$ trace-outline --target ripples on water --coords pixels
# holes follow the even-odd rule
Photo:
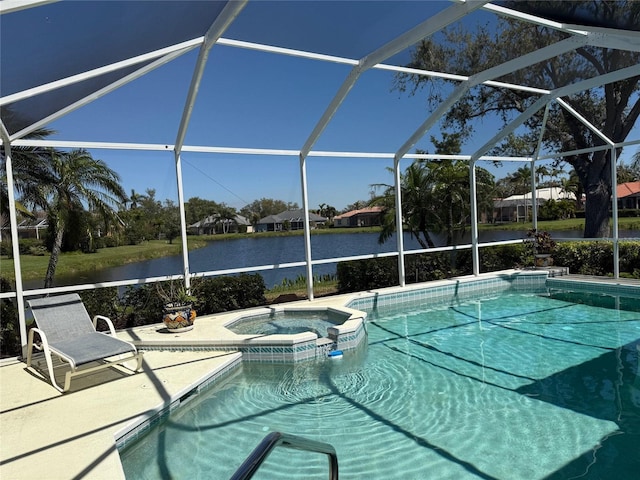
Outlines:
[[[640,319],[638,312],[572,304],[546,296],[529,295],[487,299],[437,308],[427,313],[415,309],[381,316],[371,311],[368,323],[368,346],[345,354],[343,359],[284,365],[248,364],[218,387],[200,395],[170,417],[168,423],[122,454],[128,478],[228,478],[265,435],[273,430],[292,433],[332,444],[338,452],[341,479],[467,478],[523,479],[554,478],[610,478],[613,471],[617,480],[635,479],[640,468],[637,439],[640,435],[640,370],[637,346],[640,341]],[[256,478],[327,478],[327,462],[325,456],[277,448]]]

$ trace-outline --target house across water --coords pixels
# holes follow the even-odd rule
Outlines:
[[[304,209],[298,209],[296,210],[288,210],[275,215],[270,215],[259,220],[256,226],[256,232],[276,231],[300,230],[304,229]],[[313,229],[319,225],[323,225],[327,222],[327,218],[320,216],[309,211],[309,226]]]
[[[379,206],[364,208],[350,211],[335,217],[334,216],[333,223],[334,227],[360,227],[377,226],[381,225],[381,218],[383,210],[383,207]]]

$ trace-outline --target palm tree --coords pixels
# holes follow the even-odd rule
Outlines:
[[[39,147],[12,147],[11,152],[12,167],[14,183],[14,187],[17,193],[21,195],[29,195],[36,186],[46,181],[47,164],[49,160],[52,150]],[[5,151],[4,144],[0,149],[0,157],[2,161],[0,165],[0,214],[4,216],[8,216],[10,207],[8,200],[8,184],[7,180]],[[41,139],[51,135],[53,131],[46,129],[37,129],[25,138],[32,139]],[[16,201],[16,209],[25,215],[32,216],[32,214],[29,210],[22,202]]]
[[[424,248],[433,248],[435,244],[428,230],[435,230],[434,226],[437,222],[437,218],[434,214],[432,207],[434,201],[433,184],[428,172],[418,160],[409,166],[401,177],[401,192],[403,217],[409,232],[420,244]],[[384,207],[381,223],[382,227],[378,240],[381,244],[387,241],[396,231],[395,218],[395,186],[385,184],[373,184],[373,189],[384,188],[383,194],[372,199],[371,204]]]
[[[528,167],[520,167],[512,174],[508,176],[509,182],[514,186],[514,195],[521,195],[530,192],[531,186],[531,169]]]
[[[536,184],[541,186],[542,184],[543,186],[543,181],[545,176],[551,176],[550,170],[544,165],[540,165],[535,168],[536,180]]]
[[[116,219],[116,212],[113,207],[119,206],[127,198],[117,173],[112,170],[102,160],[94,159],[84,148],[66,153],[49,150],[50,158],[45,170],[39,173],[44,182],[35,185],[24,192],[23,199],[26,203],[41,207],[46,211],[54,234],[54,239],[49,263],[45,277],[44,287],[48,288],[52,285],[62,245],[65,228],[72,215],[85,210],[85,205],[92,212],[99,214],[107,221]]]
[[[633,168],[640,171],[640,149],[633,155],[632,160],[632,165],[631,163],[632,168]]]
[[[574,168],[570,171],[568,179],[564,178],[561,180],[562,184],[562,188],[564,192],[571,193],[575,196],[576,202],[576,208],[581,210],[582,206],[583,187]]]
[[[217,214],[215,223],[218,223],[222,225],[222,233],[225,234],[229,232],[231,224],[236,224],[236,210],[223,204],[219,206]]]
[[[130,209],[137,209],[142,200],[146,198],[144,194],[139,194],[134,190],[136,189],[132,189],[130,195],[126,201],[130,202]]]

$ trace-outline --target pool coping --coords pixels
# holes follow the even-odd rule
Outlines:
[[[266,307],[258,307],[244,310],[197,317],[194,330],[177,333],[167,331],[161,323],[123,332],[118,336],[145,350],[188,351],[236,351],[242,353],[243,362],[284,363],[315,360],[325,357],[333,350],[349,350],[357,348],[366,338],[366,330],[365,325],[366,313],[340,304],[328,305],[311,305],[307,302],[303,305],[295,303]],[[242,318],[248,318],[280,311],[330,311],[343,314],[347,319],[341,324],[328,328],[328,337],[318,337],[313,331],[287,335],[280,334],[264,335],[236,334],[227,327]]]

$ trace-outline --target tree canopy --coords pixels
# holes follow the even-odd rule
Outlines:
[[[569,35],[559,30],[503,17],[496,25],[479,26],[472,32],[466,27],[453,27],[444,31],[441,37],[426,39],[415,47],[409,67],[468,75],[472,75],[508,61],[516,57],[564,40]],[[605,73],[638,64],[640,60],[640,53],[587,45],[509,74],[496,80],[551,90]],[[627,138],[640,113],[640,77],[636,76],[562,98],[612,142],[622,142]],[[563,161],[569,163],[576,173],[586,195],[584,237],[604,237],[609,235],[609,208],[611,204],[611,148],[564,157]],[[473,120],[488,115],[495,115],[506,124],[515,115],[523,112],[539,98],[541,94],[526,90],[507,89],[481,85],[472,89],[449,110],[443,121],[444,127],[469,135],[473,129]],[[550,12],[559,19],[571,19],[570,23],[583,22],[590,25],[636,30],[640,24],[640,2],[626,1],[583,1],[566,2],[505,2],[515,9],[534,14]],[[543,145],[550,152],[574,151],[605,145],[604,140],[567,109],[555,101],[551,106],[544,128]],[[531,155],[535,153],[538,138],[543,127],[544,109],[526,121],[526,131],[510,137],[498,147],[495,153],[518,155]],[[441,80],[426,76],[404,73],[397,76],[395,88],[417,94],[426,85],[428,104],[433,108],[439,104],[451,80]]]

